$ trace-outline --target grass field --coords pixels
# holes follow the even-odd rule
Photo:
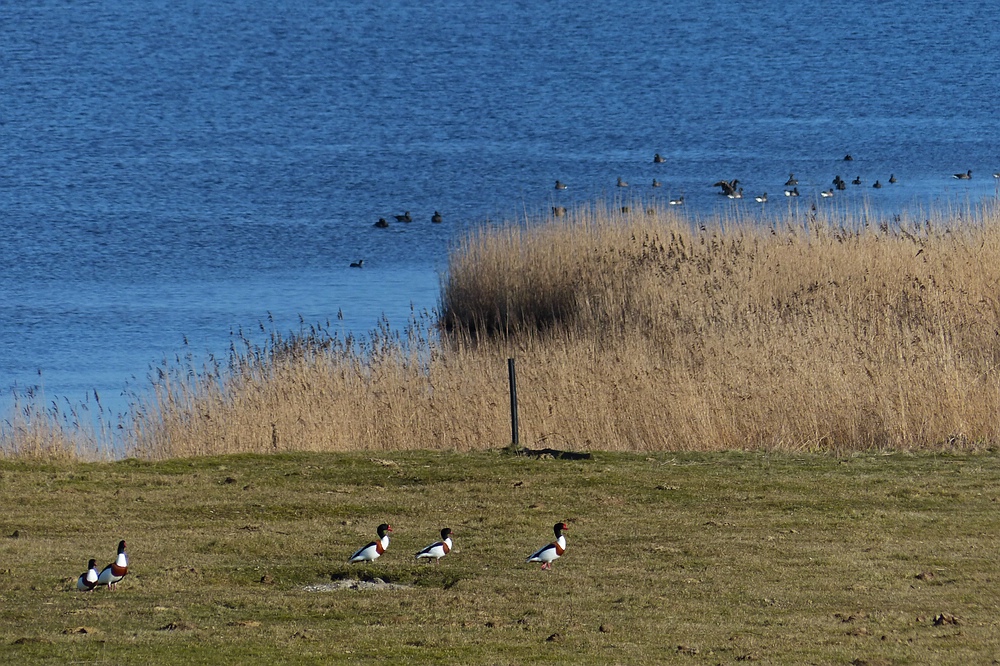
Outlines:
[[[351,663],[804,664],[985,664],[1000,657],[1000,558],[996,558],[1000,461],[996,453],[820,456],[777,453],[596,454],[590,461],[534,460],[497,453],[371,452],[252,455],[145,462],[132,459],[97,463],[0,460],[0,663],[197,664]],[[130,572],[115,592],[78,593],[72,585],[90,557],[105,565],[122,537],[129,543]],[[550,573],[523,562],[526,555],[552,538],[551,525],[567,519],[569,548]],[[345,560],[385,520],[394,526],[389,552],[372,565],[349,567]],[[456,549],[437,565],[416,563],[412,556],[446,525],[454,530]],[[405,588],[308,592],[307,586],[376,575]]]

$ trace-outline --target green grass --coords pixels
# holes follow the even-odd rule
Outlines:
[[[590,461],[531,460],[490,453],[406,453],[249,455],[150,462],[72,463],[0,462],[0,663],[216,664],[331,663],[595,664],[842,663],[986,663],[1000,657],[1000,560],[995,553],[1000,527],[1000,457],[993,455],[800,456],[762,453],[598,454]],[[71,588],[90,557],[110,563],[120,537],[129,541],[130,573],[116,592],[78,593]],[[551,524],[566,519],[570,525],[568,550],[549,573],[524,563],[525,556],[551,539]],[[350,568],[344,561],[384,520],[395,527],[389,551],[374,565]],[[396,590],[307,592],[305,586],[344,577],[380,577],[409,586]],[[442,526],[454,528],[456,549],[437,566],[415,563],[412,554],[432,541]],[[958,616],[958,624],[933,624],[939,613]]]

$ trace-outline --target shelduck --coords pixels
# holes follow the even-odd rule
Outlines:
[[[972,173],[971,169],[964,173],[959,173],[952,175],[956,179],[967,180],[971,179]]]
[[[386,551],[389,545],[389,539],[388,532],[392,532],[392,528],[389,524],[383,523],[377,528],[377,532],[379,539],[368,544],[360,549],[351,556],[348,563],[363,562],[370,562],[375,560]]]
[[[543,547],[528,557],[527,562],[542,562],[542,569],[551,569],[552,562],[559,557],[564,554],[567,546],[565,536],[561,533],[569,529],[565,522],[560,522],[555,524],[553,528],[556,539],[557,540]]]
[[[109,590],[116,589],[118,582],[124,578],[128,572],[128,559],[126,553],[126,542],[123,540],[118,544],[116,561],[106,566],[99,574],[97,584],[108,586]]]
[[[446,527],[440,531],[441,540],[434,543],[421,550],[415,555],[416,559],[434,559],[436,564],[440,559],[449,553],[452,549],[451,529]]]
[[[98,584],[99,574],[96,568],[96,560],[92,559],[88,561],[88,570],[81,574],[77,581],[77,589],[81,591],[89,591],[94,589]]]

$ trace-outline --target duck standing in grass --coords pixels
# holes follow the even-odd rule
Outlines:
[[[111,563],[102,570],[98,577],[98,585],[106,585],[110,591],[117,588],[117,584],[128,574],[128,559],[126,553],[126,542],[123,540],[118,543],[118,554],[115,562]]]
[[[434,543],[419,551],[416,555],[416,559],[434,559],[435,563],[439,562],[441,558],[448,554],[452,549],[451,529],[446,527],[440,531],[441,540]]]
[[[528,557],[526,562],[542,562],[541,568],[551,570],[551,563],[566,551],[566,537],[561,533],[569,529],[565,522],[560,522],[555,524],[553,528],[556,539],[557,540],[543,547]]]
[[[372,562],[382,555],[389,546],[389,538],[388,533],[393,531],[389,524],[383,523],[377,528],[377,532],[379,539],[366,545],[353,554],[349,560],[349,563],[364,562]]]
[[[89,591],[94,589],[98,584],[99,574],[96,568],[96,560],[92,559],[88,561],[88,570],[81,574],[77,581],[77,589],[81,591]]]

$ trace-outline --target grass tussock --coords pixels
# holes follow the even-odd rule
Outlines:
[[[872,221],[865,215],[792,215],[768,222],[715,219],[698,224],[665,210],[627,214],[591,206],[560,219],[479,231],[455,248],[442,286],[441,317],[424,314],[400,332],[384,324],[363,342],[315,327],[257,345],[241,336],[227,362],[197,371],[178,365],[163,368],[149,393],[137,396],[123,439],[128,454],[148,458],[240,452],[429,449],[462,451],[502,446],[510,442],[506,358],[517,358],[522,444],[620,451],[750,449],[827,451],[990,448],[1000,440],[1000,215],[994,207],[966,213]]]

